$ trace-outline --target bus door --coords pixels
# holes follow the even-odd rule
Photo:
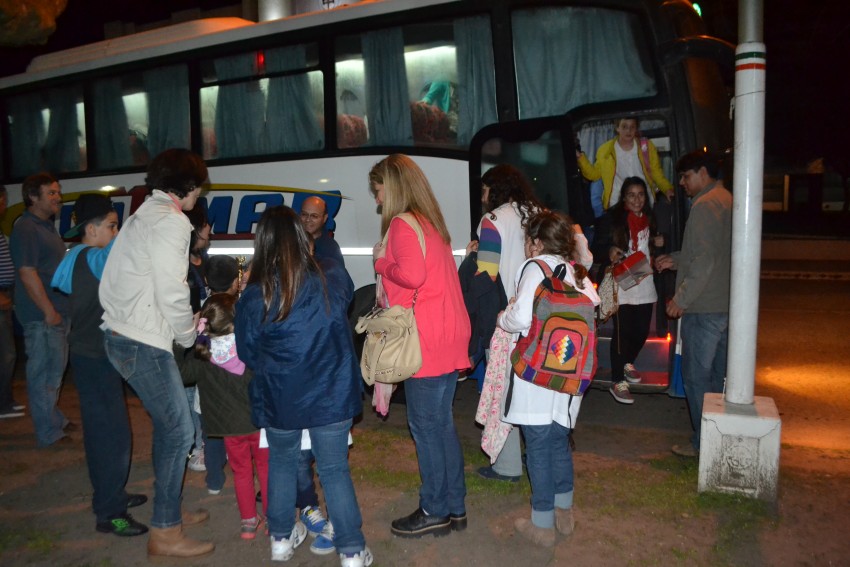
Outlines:
[[[546,207],[562,211],[570,215],[582,228],[589,240],[601,239],[603,235],[594,235],[597,223],[592,204],[589,183],[583,179],[578,169],[576,157],[576,147],[591,129],[599,130],[600,120],[582,120],[581,126],[575,126],[567,116],[537,119],[490,125],[482,129],[471,141],[469,161],[471,226],[477,227],[482,213],[480,180],[483,173],[497,164],[508,163],[522,171],[532,184],[538,198]],[[668,389],[672,355],[670,333],[658,333],[654,316],[649,339],[634,363],[643,376],[642,384],[630,385],[630,391],[648,393],[663,392]],[[611,386],[610,352],[613,321],[598,326],[597,373],[593,383],[594,387],[607,388]],[[652,125],[663,149],[663,129],[658,121]],[[594,267],[604,264],[595,257]]]

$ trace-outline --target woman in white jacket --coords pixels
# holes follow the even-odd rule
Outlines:
[[[504,421],[520,426],[526,442],[527,468],[532,487],[532,508],[531,519],[521,518],[514,523],[518,532],[536,544],[548,547],[555,545],[555,528],[563,535],[571,534],[575,525],[572,513],[573,493],[573,467],[569,436],[576,422],[582,397],[557,392],[522,380],[513,375],[511,389],[503,400]],[[526,231],[525,252],[527,258],[544,260],[553,270],[560,264],[566,264],[565,281],[580,291],[598,305],[599,299],[583,266],[571,263],[568,259],[573,257],[576,241],[571,219],[561,212],[543,211],[529,220]],[[519,334],[528,332],[532,323],[534,294],[544,275],[540,267],[528,259],[517,272],[516,297],[499,316],[498,323],[501,328],[514,334],[514,344]]]

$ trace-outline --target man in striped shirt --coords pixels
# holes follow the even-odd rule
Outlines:
[[[13,333],[12,314],[12,287],[14,283],[14,267],[11,258],[6,235],[0,234],[0,419],[14,418],[23,416],[23,406],[14,401],[12,390],[12,382],[16,358],[15,341]],[[5,214],[7,205],[7,191],[5,186],[0,185],[0,219]]]

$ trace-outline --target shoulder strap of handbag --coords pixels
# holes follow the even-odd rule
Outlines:
[[[416,234],[423,254],[423,259],[426,255],[426,246],[423,232],[421,226],[416,218],[414,214],[405,212],[398,215],[393,218],[398,218],[404,221],[413,229]],[[383,292],[382,277],[379,273],[376,277],[376,307]],[[390,230],[388,229],[381,242],[386,246]],[[413,302],[412,307],[415,307],[416,300],[418,296],[418,287],[414,292]]]

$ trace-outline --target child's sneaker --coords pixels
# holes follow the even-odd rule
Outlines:
[[[373,555],[367,546],[363,550],[355,554],[340,554],[341,567],[367,567],[371,565],[373,561]]]
[[[293,557],[295,549],[306,539],[307,530],[304,524],[297,520],[289,538],[276,539],[274,536],[271,536],[271,561],[287,561]]]
[[[321,511],[317,506],[308,506],[301,509],[300,518],[304,524],[310,536],[315,538],[323,533],[328,523]]]
[[[204,456],[204,452],[203,448],[197,448],[189,455],[188,462],[188,468],[193,471],[198,472],[202,472],[206,471],[205,461]]]
[[[333,526],[330,521],[327,520],[325,530],[314,539],[310,546],[310,551],[317,555],[325,555],[333,553],[335,550]]]
[[[263,517],[258,515],[250,519],[241,519],[241,529],[240,538],[247,540],[251,540],[255,538],[258,530],[263,522]]]

